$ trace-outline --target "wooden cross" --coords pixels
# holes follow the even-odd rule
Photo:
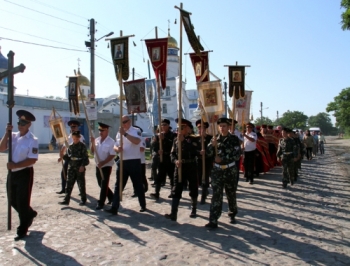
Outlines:
[[[14,63],[14,54],[11,50],[7,55],[8,57],[8,69],[0,73],[0,82],[3,78],[7,77],[8,79],[8,92],[7,90],[8,95],[8,99],[7,104],[8,108],[13,108],[14,104],[14,99],[13,80],[13,76],[18,73],[23,73],[25,69],[26,68],[24,64],[20,64],[19,66],[15,67],[13,67]],[[11,120],[9,121],[12,121],[12,112],[10,112],[11,114]]]
[[[1,80],[5,77],[9,78],[8,79],[8,97],[7,106],[9,109],[9,120],[8,124],[12,126],[12,109],[14,105],[14,91],[13,86],[14,88],[13,76],[18,73],[23,73],[26,67],[22,64],[16,67],[13,67],[14,63],[14,54],[11,50],[7,55],[8,57],[8,69],[0,73],[0,80]],[[8,170],[8,177],[7,182],[8,190],[7,188],[8,200],[8,230],[11,230],[11,188],[11,170]],[[9,151],[8,154],[8,162],[12,162],[12,130],[9,130],[8,135],[8,141],[9,145],[8,146]]]

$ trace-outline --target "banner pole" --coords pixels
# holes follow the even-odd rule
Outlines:
[[[180,49],[179,68],[180,75],[179,78],[178,99],[178,130],[182,131],[181,130],[182,118],[182,48],[182,34],[183,22],[181,14],[180,15],[180,24],[179,22],[180,28],[180,44],[179,51]],[[178,161],[182,163],[182,145],[181,141],[178,140]],[[178,169],[178,177],[179,183],[182,183],[182,164]],[[183,4],[181,3],[180,2],[180,6],[181,10],[183,8]]]
[[[198,103],[201,113],[200,111],[201,123],[201,131],[202,129],[201,136],[201,149],[204,150],[205,150],[204,142],[204,138],[203,134],[204,126],[203,116],[204,112],[202,104],[200,100],[198,98]],[[205,154],[202,154],[202,184],[206,183],[205,182]]]
[[[161,126],[160,128],[161,120],[161,114],[162,110],[160,104],[161,104],[160,97],[161,96],[160,93],[161,88],[160,87],[160,82],[159,80],[160,78],[158,74],[156,79],[157,81],[157,88],[158,100],[157,98],[158,104],[158,116],[159,126],[158,124],[159,132],[159,147],[162,152],[163,150],[163,145],[161,137],[160,139],[161,131]],[[163,155],[161,152],[160,157],[160,162],[163,162]]]
[[[202,184],[206,183],[205,182],[205,154],[206,153],[202,154]],[[201,131],[202,129],[201,136],[201,149],[204,150],[205,150],[204,139],[204,133],[203,135],[204,130],[204,126],[203,119],[201,119]]]
[[[87,113],[86,108],[84,101],[82,92],[79,84],[78,83],[78,87],[79,93],[81,98],[84,111],[85,115],[85,117],[89,130],[89,135],[94,137],[92,129],[90,123]],[[94,141],[91,143],[94,150],[94,156],[96,156],[97,165],[100,161],[98,154],[96,150],[95,142]],[[101,177],[102,180],[104,180],[104,176],[101,168],[99,167],[98,167]]]
[[[233,94],[232,101],[232,117],[233,115],[232,119],[235,120],[234,113],[235,115],[236,100],[234,96],[234,92]],[[234,133],[235,129],[235,124],[233,120],[232,122],[232,126],[231,124],[232,128],[232,133]]]
[[[120,152],[119,155],[119,182],[119,195],[120,201],[122,201],[123,185],[123,152]],[[122,127],[122,120],[123,112],[122,99],[123,95],[122,84],[122,68],[120,67],[118,67],[118,81],[120,89],[119,97],[120,101],[119,103],[120,107],[120,127]],[[123,137],[124,136],[120,135],[120,147],[123,147]]]
[[[7,194],[8,198],[7,219],[7,229],[11,231],[12,217],[12,204],[11,200],[12,200],[11,180],[12,170],[8,169],[7,182]],[[7,106],[9,110],[8,115],[8,125],[12,125],[12,109],[15,103],[14,101],[13,76],[13,74],[9,73],[8,78],[8,97]],[[8,162],[12,162],[12,129],[8,130]],[[14,64],[14,54],[11,50],[8,54],[8,71],[12,71]]]

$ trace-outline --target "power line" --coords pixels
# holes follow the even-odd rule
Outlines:
[[[85,20],[89,20],[88,19],[77,14],[74,14],[69,12],[55,7],[41,2],[36,0],[29,0],[35,2],[42,5],[46,6],[53,9],[58,10],[64,13],[66,13],[72,15],[76,17],[79,17]]]
[[[61,47],[47,45],[35,43],[23,41],[11,39],[9,38],[5,38],[0,36],[0,40],[3,39],[3,40],[7,40],[11,41],[24,43],[29,44],[45,47],[59,49],[74,51],[85,52],[89,52],[84,50],[73,49]]]
[[[7,28],[3,27],[0,26],[0,28],[1,28],[11,31],[27,35],[33,37],[41,39],[46,40],[57,43],[62,44],[68,45],[71,46],[80,48],[78,47],[80,46],[75,46],[73,45],[60,42],[56,41],[41,37],[29,34],[22,32]]]
[[[106,62],[111,64],[114,65],[111,61],[109,61],[106,59],[100,56],[95,53],[95,56],[101,59]],[[134,72],[136,76],[141,77],[139,78],[144,78],[145,76],[136,72]],[[132,74],[132,72],[129,72],[129,74]]]
[[[62,29],[76,33],[86,36],[86,34],[81,32],[79,32],[69,29],[55,25],[48,23],[45,21],[45,22],[38,20],[28,17],[22,15],[6,10],[0,8],[0,10],[1,10],[8,13],[24,18],[38,22],[43,24],[48,25]]]
[[[57,17],[51,15],[43,12],[38,11],[34,9],[29,8],[18,4],[16,3],[14,3],[8,0],[3,0],[14,5],[19,6],[26,9],[31,10],[31,11],[39,13],[50,17],[55,18],[59,20],[60,20],[73,24],[86,28],[86,25],[82,25],[71,21],[67,20]]]

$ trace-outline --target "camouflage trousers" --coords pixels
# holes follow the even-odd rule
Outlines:
[[[283,158],[282,160],[283,174],[282,181],[285,185],[286,184],[290,182],[294,182],[295,173],[294,166],[294,162],[293,158]]]
[[[293,174],[294,178],[298,176],[299,170],[299,169],[301,166],[301,161],[300,159],[295,162],[294,163],[294,176]]]
[[[235,216],[237,212],[237,208],[236,193],[237,187],[236,174],[237,170],[235,166],[230,168],[224,169],[219,168],[214,166],[211,172],[211,183],[213,191],[212,201],[211,199],[210,214],[209,221],[217,224],[217,221],[220,217],[222,212],[223,194],[224,187],[226,194],[228,202],[229,209],[229,213],[231,217]]]
[[[79,172],[79,167],[75,167],[71,166],[68,169],[68,171],[66,193],[64,200],[65,201],[69,203],[71,194],[74,186],[75,182],[77,182],[80,193],[81,199],[81,201],[86,202],[86,197],[87,199],[86,192],[85,172]]]

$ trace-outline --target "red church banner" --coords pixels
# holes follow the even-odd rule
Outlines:
[[[202,80],[201,77],[202,77],[205,72],[205,70],[209,70],[208,57],[208,53],[207,51],[203,52],[198,53],[200,54],[193,53],[189,53],[194,70],[197,83],[201,78],[201,82],[205,82],[209,81],[209,71],[207,71],[205,77],[204,76]]]
[[[166,73],[167,63],[168,41],[168,36],[167,38],[155,39],[151,39],[145,40],[150,60],[152,64],[155,75],[158,82],[160,79],[161,86],[164,90],[166,87]]]

